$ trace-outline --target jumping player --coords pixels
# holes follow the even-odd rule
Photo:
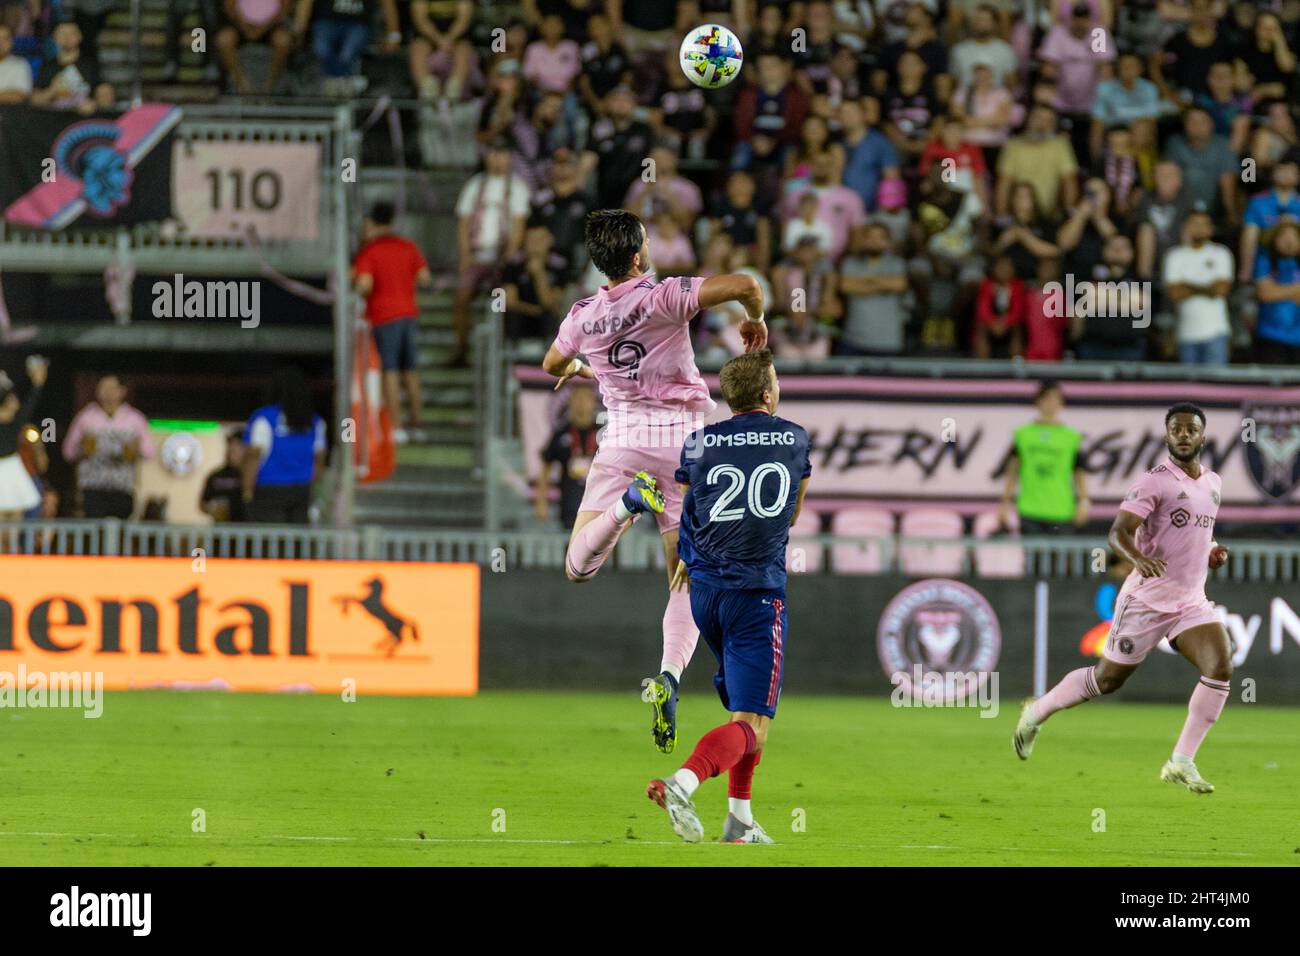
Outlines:
[[[1057,711],[1118,690],[1163,637],[1202,674],[1189,702],[1189,713],[1170,759],[1164,764],[1159,777],[1196,793],[1212,793],[1215,787],[1200,776],[1194,761],[1198,749],[1220,714],[1228,697],[1232,667],[1229,638],[1204,590],[1208,571],[1225,563],[1229,551],[1213,541],[1213,527],[1220,502],[1221,478],[1199,463],[1205,439],[1205,414],[1197,406],[1183,402],[1168,409],[1165,420],[1169,458],[1139,478],[1121,504],[1107,539],[1114,552],[1134,565],[1120,592],[1102,662],[1073,671],[1039,700],[1026,699],[1012,742],[1020,759],[1028,759],[1043,722]]]
[[[676,569],[681,493],[673,478],[684,440],[716,406],[694,362],[688,324],[698,311],[732,301],[741,302],[749,317],[738,327],[748,352],[763,347],[767,340],[762,289],[754,277],[744,274],[671,278],[658,282],[652,270],[646,232],[639,218],[626,210],[609,209],[590,212],[585,223],[585,243],[595,267],[610,280],[595,295],[574,303],[542,363],[545,371],[560,378],[557,389],[574,376],[596,379],[608,416],[588,477],[566,555],[567,579],[579,584],[594,577],[637,514],[655,513],[666,557],[669,582]],[[656,746],[666,754],[675,749],[677,685],[698,641],[687,595],[670,589],[663,619],[662,673],[642,681],[642,697],[654,708],[652,732]]]
[[[791,526],[798,517],[811,474],[808,434],[801,426],[775,416],[780,386],[767,348],[729,359],[720,372],[722,392],[734,415],[729,420],[708,426],[687,440],[675,477],[685,489],[679,548],[681,560],[673,585],[686,586],[694,619],[720,666],[713,680],[731,720],[704,735],[683,767],[669,778],[651,780],[646,791],[650,799],[666,810],[675,832],[687,842],[699,842],[704,830],[691,798],[702,781],[729,771],[729,810],[721,839],[736,843],[774,843],[753,817],[750,804],[752,779],[780,696],[787,625],[785,554]]]

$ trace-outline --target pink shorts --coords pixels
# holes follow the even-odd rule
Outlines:
[[[1200,625],[1221,623],[1212,603],[1206,599],[1175,611],[1157,611],[1136,600],[1130,595],[1120,595],[1103,655],[1106,659],[1123,664],[1139,664],[1166,636],[1172,640],[1183,632]]]
[[[683,496],[682,489],[674,476],[680,460],[681,448],[667,443],[662,447],[631,447],[613,443],[605,444],[603,439],[592,462],[579,511],[605,511],[621,497],[637,472],[644,470],[654,477],[665,500],[665,510],[655,516],[661,535],[675,530],[679,527]]]

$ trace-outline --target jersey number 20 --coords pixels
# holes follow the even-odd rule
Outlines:
[[[706,484],[713,485],[728,481],[728,486],[719,496],[709,510],[709,522],[720,522],[741,520],[746,514],[746,507],[728,507],[744,492],[749,512],[761,518],[775,518],[782,514],[786,506],[791,484],[791,474],[784,464],[769,461],[760,465],[747,475],[738,467],[728,464],[714,465],[706,474]],[[761,500],[764,481],[771,475],[775,475],[777,480],[777,493],[772,504],[764,506]]]

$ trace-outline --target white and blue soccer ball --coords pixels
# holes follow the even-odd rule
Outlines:
[[[704,24],[689,31],[681,44],[679,56],[680,65],[687,78],[697,86],[707,89],[718,89],[734,81],[739,74],[743,63],[743,51],[740,41],[732,31],[718,24]]]

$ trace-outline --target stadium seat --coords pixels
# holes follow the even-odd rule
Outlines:
[[[891,546],[895,527],[895,519],[892,513],[876,508],[854,507],[836,512],[832,518],[831,533],[838,536],[866,536],[888,539]],[[832,547],[832,567],[837,574],[859,574],[871,575],[884,573],[891,562],[889,553],[880,541],[864,544],[837,544]]]
[[[1000,535],[996,542],[975,545],[974,554],[976,573],[983,577],[998,578],[1019,578],[1024,576],[1026,560],[1023,548],[1005,535]],[[979,539],[991,539],[998,531],[1000,522],[997,511],[985,511],[976,515],[973,524],[973,536]],[[1018,516],[1012,511],[1010,534],[1017,537],[1019,533]]]
[[[820,544],[812,542],[797,542],[796,539],[814,537],[821,533],[821,514],[806,506],[802,511],[798,520],[791,528],[786,561],[787,571],[791,573],[816,572],[822,568],[824,547]]]
[[[959,576],[963,569],[963,547],[960,542],[949,544],[905,543],[900,547],[900,569],[905,575],[920,576]],[[903,513],[899,532],[903,538],[961,538],[963,533],[963,520],[960,513],[946,509],[918,508]]]

